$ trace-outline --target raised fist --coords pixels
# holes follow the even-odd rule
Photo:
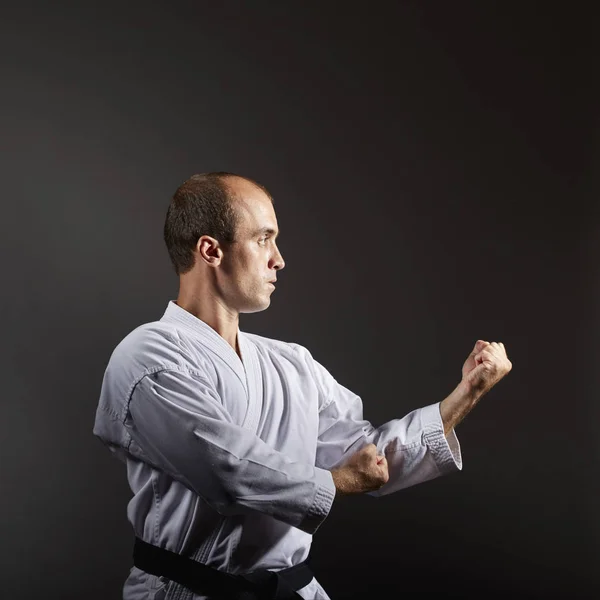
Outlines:
[[[473,350],[465,362],[462,369],[462,381],[471,390],[479,394],[485,394],[509,372],[512,368],[512,364],[508,358],[503,344],[496,342],[490,343],[482,340],[478,340]]]
[[[377,455],[377,449],[375,444],[368,444],[351,456],[343,466],[331,471],[336,488],[337,493],[344,495],[347,494],[355,494],[373,491],[378,489],[384,485],[389,480],[388,465],[385,457]]]

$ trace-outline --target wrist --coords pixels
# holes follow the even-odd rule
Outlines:
[[[346,495],[349,493],[348,488],[347,475],[345,470],[342,466],[341,468],[331,470],[333,480],[336,490],[336,495]]]
[[[479,392],[468,383],[463,380],[457,386],[450,395],[440,402],[440,413],[444,428],[444,434],[447,435],[451,430],[455,428],[477,403],[483,394]]]
[[[481,396],[481,391],[475,388],[468,380],[462,379],[455,389],[453,393],[464,402],[468,402],[471,401],[476,403]]]

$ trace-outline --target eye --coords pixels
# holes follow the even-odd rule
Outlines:
[[[265,237],[259,239],[259,244],[261,245],[265,245],[266,241],[269,239],[266,235]]]

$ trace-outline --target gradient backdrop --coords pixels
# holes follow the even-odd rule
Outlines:
[[[281,248],[287,264],[268,312],[242,317],[241,329],[306,345],[339,381],[363,397],[365,416],[377,425],[444,398],[459,382],[463,363],[478,338],[503,342],[514,366],[510,375],[488,394],[457,430],[464,454],[464,471],[381,499],[362,497],[339,500],[313,541],[315,572],[333,598],[590,598],[599,593],[598,444],[598,280],[598,164],[597,23],[583,3],[501,2],[370,2],[352,10],[349,3],[261,2],[20,3],[3,9],[0,19],[0,144],[3,344],[1,441],[2,599],[116,600],[131,563],[132,534],[125,516],[129,493],[124,468],[91,433],[103,371],[114,346],[135,326],[159,318],[178,289],[161,236],[164,217],[173,190],[193,173],[225,169],[257,179],[274,194],[281,231]]]

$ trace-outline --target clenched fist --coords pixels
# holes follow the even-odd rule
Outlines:
[[[378,489],[384,485],[389,479],[387,460],[384,456],[378,456],[375,444],[368,444],[350,457],[350,458],[343,466],[331,471],[336,488],[336,492],[343,495],[348,494],[355,494],[373,491]]]
[[[482,395],[486,393],[508,373],[512,368],[512,364],[508,358],[503,344],[496,342],[490,343],[482,340],[478,340],[473,350],[465,362],[462,369],[462,382],[471,390]]]

